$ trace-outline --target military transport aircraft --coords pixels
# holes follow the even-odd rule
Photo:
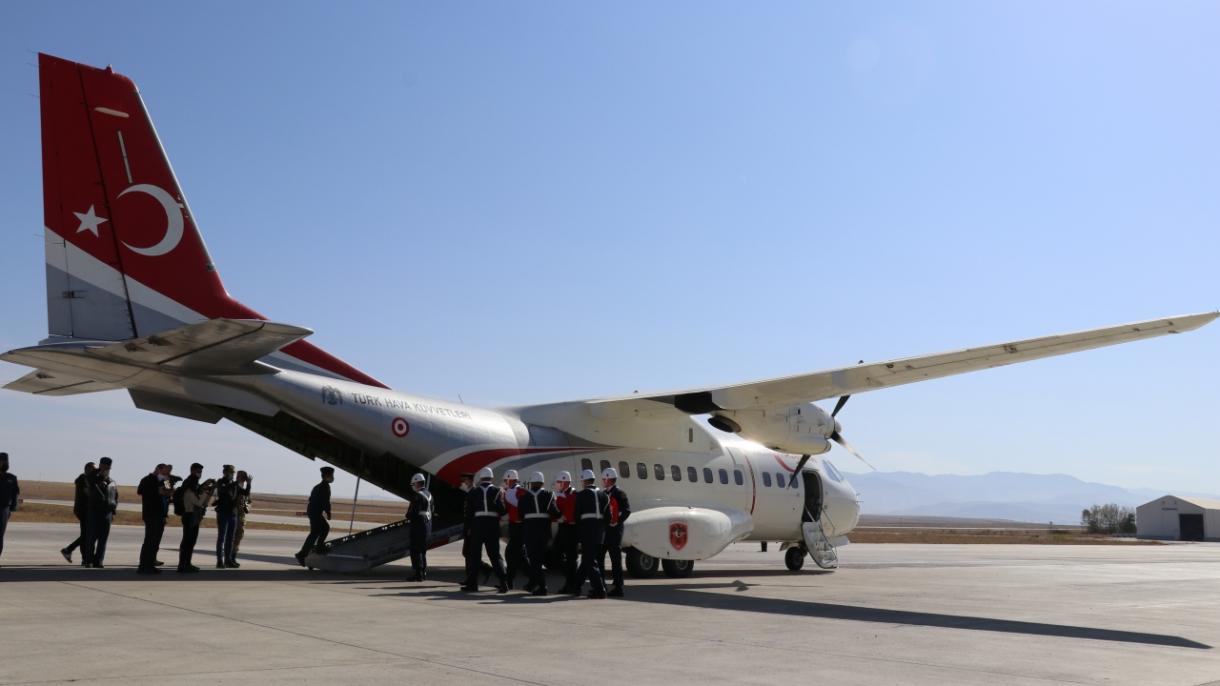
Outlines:
[[[807,551],[820,566],[834,567],[835,549],[856,526],[860,506],[854,489],[824,455],[835,442],[850,450],[836,416],[851,394],[1194,329],[1216,319],[1218,312],[1175,317],[735,385],[530,406],[487,409],[400,393],[305,340],[310,329],[271,321],[229,296],[220,280],[134,82],[113,71],[39,55],[49,336],[38,345],[6,352],[0,359],[36,369],[5,388],[54,397],[124,388],[139,409],[205,422],[229,420],[312,459],[320,458],[392,492],[405,496],[414,473],[426,473],[439,503],[436,545],[453,539],[451,526],[460,517],[458,474],[481,469],[557,472],[616,467],[637,508],[623,533],[630,572],[685,576],[694,564],[741,540],[778,541],[788,547],[787,565],[799,570]],[[838,397],[831,413],[811,403]]]

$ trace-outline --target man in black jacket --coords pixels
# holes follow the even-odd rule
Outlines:
[[[222,478],[217,481],[215,493],[216,498],[217,534],[216,552],[217,556],[217,568],[235,568],[240,566],[235,559],[234,546],[236,531],[239,487],[234,478],[235,470],[234,465],[222,465]]]
[[[92,461],[85,463],[83,471],[74,481],[75,490],[73,512],[79,523],[79,536],[65,548],[61,549],[61,554],[70,564],[72,560],[72,553],[76,548],[81,548],[83,558],[87,557],[84,553],[84,544],[86,536],[86,512],[88,479],[96,472],[96,465]],[[82,560],[82,566],[88,566],[88,560]]]
[[[9,466],[8,453],[0,452],[0,553],[2,555],[5,531],[10,514],[17,509],[18,503],[19,486],[17,478],[12,474],[8,472]]]
[[[465,513],[466,528],[471,532],[471,555],[466,558],[467,581],[460,590],[471,592],[478,591],[477,576],[482,563],[481,550],[485,549],[498,581],[497,592],[506,593],[508,589],[504,564],[500,551],[500,519],[506,512],[500,489],[492,483],[494,474],[490,468],[482,468],[477,475],[478,485],[466,494]]]
[[[629,502],[626,494],[617,486],[618,476],[617,470],[611,467],[605,469],[602,474],[604,491],[609,499],[609,516],[605,521],[606,525],[604,550],[610,557],[614,585],[608,593],[609,597],[623,597],[623,584],[622,555],[621,545],[624,525],[631,513]],[[601,565],[604,574],[604,556]]]
[[[160,574],[156,564],[159,546],[162,539],[166,522],[166,512],[165,501],[168,471],[165,464],[158,464],[154,470],[139,482],[137,492],[141,499],[141,510],[145,531],[144,540],[141,549],[137,572],[143,574]]]
[[[300,566],[305,566],[305,559],[308,554],[324,544],[329,533],[330,527],[328,521],[331,516],[331,492],[330,485],[334,479],[334,468],[327,466],[320,469],[322,481],[312,489],[306,510],[310,523],[310,531],[300,551],[295,556]]]
[[[583,489],[576,494],[576,512],[581,550],[581,564],[576,578],[569,591],[572,595],[579,595],[583,584],[586,579],[590,582],[589,598],[606,598],[602,567],[603,555],[602,547],[605,539],[605,522],[609,516],[610,505],[608,496],[595,486],[595,473],[590,469],[584,469],[581,475]]]
[[[104,564],[104,559],[112,520],[117,508],[118,499],[116,486],[109,476],[112,462],[110,457],[101,457],[97,471],[87,480],[86,527],[85,555],[88,561],[87,567],[102,568]]]

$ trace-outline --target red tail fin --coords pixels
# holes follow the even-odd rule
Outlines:
[[[222,317],[265,319],[229,296],[222,285],[134,82],[110,69],[99,69],[43,54],[39,56],[41,97],[49,325],[51,336],[115,340],[143,336],[197,321]],[[303,340],[286,348],[276,363],[381,386],[376,380]]]

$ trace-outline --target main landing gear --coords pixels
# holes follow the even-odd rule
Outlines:
[[[644,553],[634,548],[624,549],[627,572],[632,578],[653,578],[660,569],[669,578],[685,578],[690,576],[694,567],[694,561],[688,560],[674,560],[666,559],[662,560]]]

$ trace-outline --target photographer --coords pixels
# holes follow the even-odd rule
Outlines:
[[[197,462],[191,465],[190,476],[185,479],[179,488],[182,489],[183,515],[181,515],[183,531],[179,557],[178,573],[196,573],[200,569],[190,563],[198,537],[199,529],[216,482],[212,479],[199,483],[204,467]]]
[[[216,482],[215,489],[216,500],[215,507],[217,519],[216,565],[218,569],[240,567],[235,559],[234,544],[236,530],[239,486],[235,479],[235,468],[231,465],[222,465],[222,478]]]
[[[237,473],[238,493],[237,524],[233,547],[233,554],[235,559],[239,549],[244,535],[246,516],[250,511],[253,476],[240,469]]]

